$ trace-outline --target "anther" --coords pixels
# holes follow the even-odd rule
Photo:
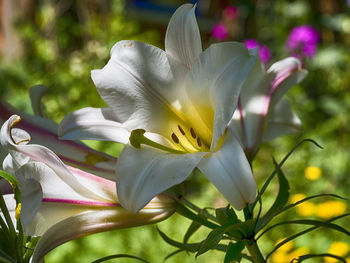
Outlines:
[[[176,143],[179,143],[179,140],[177,136],[176,136],[173,132],[171,136],[172,140]]]
[[[200,148],[202,145],[200,138],[198,136],[197,141],[197,143]]]
[[[179,131],[183,134],[181,135],[185,135],[185,132],[179,124],[178,127]]]
[[[190,128],[190,132],[193,138],[195,139],[197,136],[193,128]]]

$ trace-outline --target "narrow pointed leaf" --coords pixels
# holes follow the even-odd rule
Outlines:
[[[203,218],[198,216],[191,211],[182,204],[179,202],[177,202],[176,205],[176,212],[184,216],[185,217],[197,222],[212,229],[219,227],[220,226],[207,220]]]
[[[215,210],[217,220],[221,225],[234,224],[239,223],[240,221],[237,216],[233,209],[228,206],[224,208],[219,208]]]
[[[101,258],[92,262],[93,263],[97,263],[104,262],[111,259],[122,258],[129,258],[138,260],[143,262],[147,263],[149,262],[139,257],[133,256],[134,255],[122,254],[114,254],[116,255],[112,255]]]
[[[241,253],[245,246],[244,242],[242,241],[238,241],[240,242],[233,243],[229,243],[228,247],[227,252],[224,259],[224,263],[230,263],[234,261],[239,262],[241,261],[242,257]]]
[[[177,254],[184,251],[185,250],[179,249],[177,250],[176,250],[165,257],[163,261],[164,262]]]
[[[187,243],[189,239],[201,226],[201,224],[195,221],[193,221],[187,231],[184,237],[184,241],[182,242]]]
[[[284,175],[281,169],[278,169],[277,173],[279,182],[279,191],[275,200],[275,201],[271,207],[266,213],[265,215],[258,220],[256,227],[256,232],[257,232],[265,226],[273,219],[275,215],[279,213],[287,203],[289,198],[289,189],[290,189],[288,181]],[[277,164],[275,160],[274,161],[277,170]]]
[[[313,258],[320,257],[324,258],[328,257],[337,259],[344,263],[346,263],[346,260],[342,257],[333,254],[327,253],[323,253],[321,254],[309,254],[301,256],[300,255],[296,262],[296,263],[300,263],[308,259]],[[294,258],[293,261],[291,262],[294,262]]]
[[[158,231],[163,240],[170,245],[174,246],[185,251],[194,252],[196,252],[201,244],[202,243],[196,243],[186,244],[178,242],[170,238],[160,230],[157,228]]]
[[[290,236],[277,244],[274,249],[267,254],[266,259],[272,255],[275,251],[285,244],[295,239],[320,227],[321,226],[317,225],[312,227],[311,227],[295,234],[291,236]],[[347,213],[333,218],[324,222],[325,223],[329,223],[333,221],[341,218],[346,217],[350,215],[350,213]],[[258,239],[272,227],[270,227],[267,229],[258,237],[255,239]]]
[[[213,249],[218,245],[222,238],[225,232],[226,228],[227,227],[219,227],[210,232],[207,237],[202,243],[196,255],[196,257],[206,252],[211,249]]]
[[[295,146],[293,148],[290,152],[288,152],[281,162],[278,164],[276,168],[266,181],[260,191],[255,201],[252,206],[252,210],[253,210],[255,206],[266,190],[271,181],[284,164],[295,150],[296,150],[305,142],[309,142],[313,143],[316,146],[322,149],[324,149],[318,143],[311,139],[305,139],[301,141]]]
[[[300,204],[311,199],[322,197],[332,197],[344,200],[349,200],[349,199],[342,197],[338,195],[332,194],[317,194],[319,195],[315,195],[307,197],[296,202],[285,207],[276,214],[276,215],[281,213]]]

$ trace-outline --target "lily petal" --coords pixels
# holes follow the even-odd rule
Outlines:
[[[111,58],[105,67],[100,70],[93,70],[91,73],[92,78],[102,99],[107,103],[115,115],[115,117],[126,128],[130,131],[136,129],[144,129],[150,132],[162,134],[168,127],[167,123],[177,117],[176,111],[172,105],[179,99],[178,92],[174,87],[174,79],[166,53],[162,50],[153,46],[141,42],[133,41],[121,41],[113,46],[111,53]]]
[[[0,134],[0,142],[3,147],[9,150],[13,158],[16,159],[16,156],[11,153],[18,152],[39,162],[43,162],[53,170],[62,181],[69,182],[71,188],[87,197],[89,197],[93,199],[98,198],[96,194],[85,187],[74,177],[71,174],[67,168],[54,152],[45,147],[40,145],[30,144],[24,145],[18,144],[12,139],[11,132],[12,126],[20,120],[20,117],[16,115],[12,115],[4,124],[1,129]]]
[[[302,124],[299,118],[296,114],[292,109],[288,100],[286,99],[281,99],[270,111],[270,113],[268,117],[267,128],[264,133],[263,141],[271,140],[275,138],[283,135],[296,133],[300,131]]]
[[[17,126],[31,134],[31,142],[34,143],[41,144],[49,148],[54,150],[57,155],[65,162],[69,164],[94,173],[107,178],[112,178],[114,174],[114,170],[116,162],[116,158],[94,150],[78,142],[70,141],[63,141],[58,138],[57,133],[58,125],[50,120],[42,117],[30,115],[20,111],[12,106],[0,100],[0,124],[2,124],[14,114],[21,116],[21,121]]]
[[[39,262],[49,251],[63,243],[88,235],[95,233],[116,229],[131,227],[145,224],[145,222],[153,223],[164,219],[170,215],[169,211],[165,211],[165,209],[163,214],[159,209],[144,209],[137,215],[134,214],[122,208],[115,208],[111,209],[101,209],[97,211],[87,211],[68,218],[56,224],[47,231],[41,238],[35,248],[32,259],[33,263]]]
[[[199,55],[202,51],[201,39],[199,30],[195,15],[195,8],[197,7],[190,4],[184,4],[178,8],[171,18],[169,22],[165,38],[165,50],[168,55],[185,65],[189,71]]]
[[[275,63],[269,68],[267,72],[272,81],[271,82],[271,87],[270,94],[272,97],[271,105],[276,104],[280,99],[291,87],[300,82],[304,79],[307,74],[307,70],[303,69],[300,60],[294,57],[289,57]]]
[[[70,114],[63,119],[59,126],[58,133],[61,139],[66,140],[93,140],[112,141],[121,143],[126,144],[129,140],[130,132],[124,128],[124,127],[121,123],[114,119],[112,114],[109,108],[105,108],[101,109],[88,107],[76,111]]]
[[[211,144],[211,150],[216,148],[218,139],[222,136],[227,125],[231,119],[236,108],[239,94],[242,84],[253,68],[255,62],[257,50],[255,49],[248,50],[244,44],[235,42],[224,42],[217,44],[213,44],[206,50],[200,54],[199,59],[194,65],[190,73],[190,79],[187,87],[187,91],[191,100],[201,119],[208,125],[213,125],[206,130],[202,129],[207,134],[213,132]],[[188,114],[190,122],[195,122],[193,127],[198,127],[197,116],[191,116],[192,109]]]
[[[126,145],[121,154],[118,161],[116,171],[117,191],[120,203],[127,209],[136,213],[143,207],[155,196],[171,187],[184,181],[196,166],[200,160],[206,153],[201,152],[188,154],[173,154],[142,145],[142,149],[137,149],[131,146]]]
[[[198,167],[201,171],[215,186],[223,195],[237,210],[241,210],[249,203],[254,202],[256,195],[256,185],[251,168],[243,150],[231,131],[228,128],[226,137],[220,149],[203,158],[199,164]]]

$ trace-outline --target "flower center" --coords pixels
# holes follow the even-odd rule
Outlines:
[[[187,152],[209,151],[209,147],[205,141],[201,139],[202,138],[198,135],[193,127],[188,128],[184,126],[182,126],[178,124],[174,129],[171,129],[171,139],[172,141],[175,145],[177,149]]]

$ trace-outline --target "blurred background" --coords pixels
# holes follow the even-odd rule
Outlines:
[[[323,146],[323,151],[307,143],[294,153],[284,167],[285,174],[291,182],[291,203],[308,195],[324,193],[333,193],[348,197],[350,193],[350,66],[350,0],[297,0],[293,1],[251,0],[198,0],[197,17],[201,33],[204,49],[213,43],[223,41],[246,41],[247,47],[259,45],[260,55],[267,67],[279,60],[291,55],[299,57],[309,73],[304,81],[290,90],[287,95],[303,123],[303,131],[297,135],[288,136],[263,144],[253,164],[259,187],[273,170],[272,155],[279,161],[301,138],[312,138]],[[0,98],[27,112],[31,112],[28,88],[41,83],[49,88],[44,98],[48,116],[59,123],[64,116],[80,108],[89,106],[100,107],[105,104],[99,97],[90,76],[90,71],[104,66],[108,60],[110,48],[119,40],[130,39],[142,41],[163,48],[167,24],[173,12],[183,3],[197,1],[161,0],[0,0],[1,29],[0,34]],[[98,234],[70,242],[55,249],[46,258],[47,263],[70,262],[89,262],[111,254],[126,253],[141,257],[151,262],[162,262],[165,257],[176,249],[166,244],[157,233],[155,226],[147,226]],[[283,246],[269,261],[276,263],[287,263],[295,256],[307,253],[334,253],[350,259],[350,242],[340,234],[320,229]],[[320,198],[307,202],[276,220],[287,219],[292,217],[326,219],[348,211],[349,202]],[[190,178],[193,195],[188,198],[200,207],[224,207],[227,203],[202,176],[194,175]],[[180,241],[191,222],[174,214],[169,220],[158,224],[159,228],[173,238]],[[265,253],[271,251],[276,241],[301,229],[296,226],[273,229],[260,243]],[[87,142],[91,146],[117,157],[123,146],[113,143]],[[209,252],[199,257],[196,262],[223,262],[224,255],[219,252]],[[194,255],[181,253],[171,258],[166,262],[195,262]],[[265,209],[273,201],[278,189],[278,185],[273,185],[264,201]],[[191,238],[190,242],[198,242],[207,235],[204,228]],[[333,260],[310,260],[307,262],[337,262]],[[107,262],[133,262],[120,259]],[[350,227],[347,221],[343,220],[342,225]]]

